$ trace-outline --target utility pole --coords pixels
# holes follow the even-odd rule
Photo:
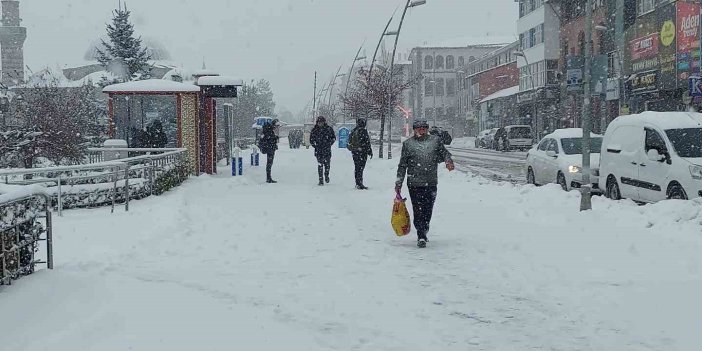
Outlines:
[[[583,183],[581,189],[581,198],[580,211],[592,210],[592,194],[590,174],[591,173],[590,156],[591,111],[590,103],[591,97],[591,68],[592,54],[591,50],[592,46],[592,32],[593,28],[592,19],[592,0],[586,0],[585,15],[585,49],[584,76],[583,80],[584,88],[584,99],[582,119],[582,129],[583,133],[582,142],[582,177]]]

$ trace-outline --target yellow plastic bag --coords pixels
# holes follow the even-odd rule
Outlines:
[[[391,224],[397,236],[404,236],[410,233],[411,229],[411,223],[410,216],[405,203],[406,199],[401,198],[398,193],[398,195],[394,201],[391,220]]]

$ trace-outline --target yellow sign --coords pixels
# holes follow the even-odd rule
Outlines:
[[[665,21],[661,29],[660,35],[660,39],[662,44],[667,47],[672,45],[675,39],[676,32],[675,23],[671,20],[667,20],[669,21]]]
[[[620,106],[620,116],[628,115],[630,114],[630,110],[628,105],[624,104],[625,105]]]

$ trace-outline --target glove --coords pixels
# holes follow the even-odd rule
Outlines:
[[[401,193],[402,187],[400,186],[396,186],[395,189],[396,194],[400,195]]]
[[[455,168],[455,166],[453,162],[450,162],[446,164],[446,168],[450,171],[453,171]]]

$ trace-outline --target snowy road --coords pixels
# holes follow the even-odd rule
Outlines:
[[[525,170],[526,152],[503,152],[492,150],[469,147],[449,147],[460,170],[474,173],[493,180],[511,182],[517,184],[524,184],[526,181]]]
[[[441,170],[438,200],[428,249],[419,250],[413,237],[397,238],[392,233],[389,223],[396,160],[371,160],[367,174],[368,191],[353,191],[352,161],[345,151],[335,151],[331,186],[316,187],[316,166],[311,150],[290,150],[282,146],[273,174],[281,183],[267,186],[260,168],[239,179],[224,175],[194,179],[164,196],[132,202],[131,212],[110,214],[108,209],[69,211],[55,222],[56,270],[37,273],[0,290],[0,349],[13,351],[56,350],[397,350],[697,350],[702,322],[702,232],[702,202],[670,202],[641,207],[627,201],[615,202],[594,198],[594,212],[578,213],[578,194],[562,192],[557,186],[533,187],[494,182],[475,176]]]

